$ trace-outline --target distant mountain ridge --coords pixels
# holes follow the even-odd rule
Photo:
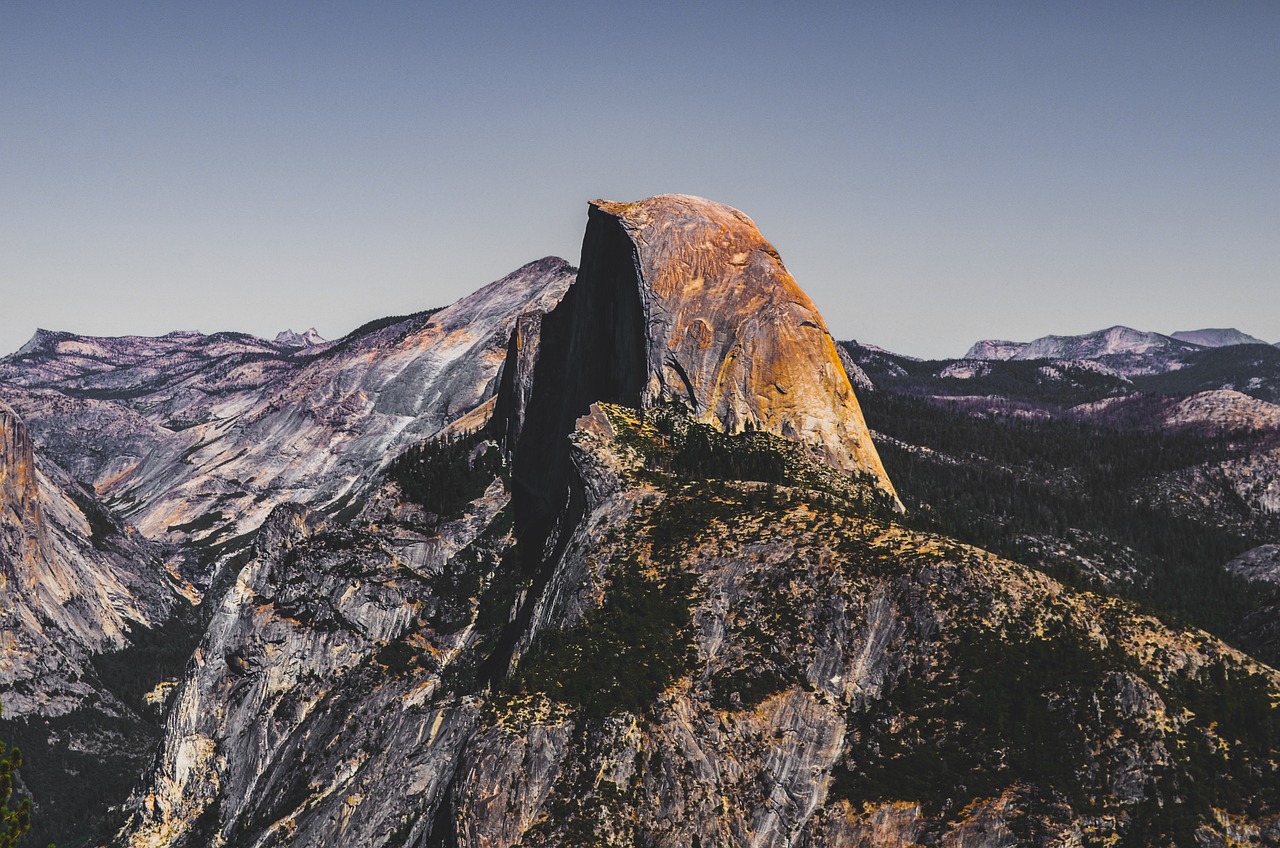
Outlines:
[[[1028,342],[987,339],[974,343],[962,358],[982,360],[1088,359],[1100,359],[1104,357],[1159,354],[1172,357],[1202,349],[1225,347],[1235,345],[1268,343],[1233,328],[1178,331],[1168,335],[1117,325],[1109,328],[1079,335],[1047,335]]]
[[[1177,331],[1169,335],[1173,338],[1211,348],[1223,347],[1244,344],[1254,344],[1265,345],[1269,343],[1234,328],[1207,328],[1193,331]]]
[[[1198,353],[1244,346],[1267,346],[1267,343],[1233,328],[1181,331],[1168,335],[1117,325],[1109,328],[1079,335],[1047,335],[1028,342],[1000,340],[981,340],[972,345],[962,359],[987,362],[1052,360],[1074,362],[1091,362],[1104,366],[1115,374],[1127,377],[1167,373],[1183,369]]]

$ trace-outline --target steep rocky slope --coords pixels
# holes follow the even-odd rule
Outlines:
[[[0,693],[8,719],[31,715],[54,716],[66,714],[97,693],[87,662],[91,655],[125,647],[131,628],[151,628],[164,623],[181,600],[158,549],[127,533],[90,495],[51,462],[37,460],[24,423],[12,409],[0,403],[0,552],[0,631],[4,649],[0,658]]]
[[[591,402],[606,401],[644,409],[677,402],[690,411],[694,419],[733,434],[748,429],[775,433],[810,445],[833,466],[860,475],[890,498],[896,497],[875,450],[840,357],[820,315],[750,219],[737,210],[699,198],[665,195],[630,204],[596,201],[590,204],[579,278],[559,306],[538,324],[536,340],[513,346],[506,373],[511,374],[510,402],[499,405],[505,443],[514,453],[514,475],[524,528],[556,521],[568,472],[566,436]]]
[[[0,700],[5,708],[0,735],[41,766],[24,771],[24,790],[33,794],[37,828],[55,817],[61,832],[86,831],[89,821],[101,818],[107,805],[122,801],[158,736],[142,703],[129,697],[134,677],[177,672],[160,667],[140,673],[125,666],[107,667],[102,663],[159,632],[173,640],[191,608],[175,566],[174,552],[143,539],[121,524],[92,494],[46,457],[36,454],[23,421],[0,402]]]
[[[491,401],[512,328],[521,315],[541,313],[555,305],[574,277],[574,270],[560,259],[534,262],[445,309],[371,324],[336,342],[302,348],[235,334],[175,334],[157,339],[90,339],[42,332],[17,354],[0,361],[0,394],[28,417],[45,451],[81,475],[120,516],[149,538],[223,545],[254,530],[279,502],[300,502],[337,510],[350,501],[390,454],[431,434]],[[202,589],[212,575],[197,572],[186,575]]]
[[[768,434],[714,437],[726,455],[774,449],[790,460],[788,485],[689,478],[679,460],[694,423],[667,414],[643,423],[633,410],[602,405],[580,423],[572,454],[588,501],[533,617],[526,648],[513,672],[491,687],[478,672],[510,612],[526,602],[503,487],[498,481],[432,536],[370,508],[356,527],[339,528],[301,510],[280,508],[259,537],[256,557],[225,602],[177,697],[157,770],[136,797],[121,845],[605,845],[1082,844],[1128,838],[1135,844],[1190,844],[1227,835],[1246,845],[1277,838],[1273,736],[1280,685],[1274,672],[1194,631],[1175,631],[1119,603],[1072,592],[1036,572],[942,538],[907,531],[849,494],[842,479]],[[393,555],[433,539],[442,557]]]
[[[339,341],[299,346],[236,334],[177,333],[156,339],[96,339],[42,331],[20,352],[0,361],[0,398],[12,404],[29,424],[27,444],[45,485],[42,525],[15,510],[5,526],[11,538],[28,539],[20,527],[40,527],[39,555],[13,554],[31,578],[8,606],[0,694],[6,707],[2,734],[47,765],[27,779],[36,798],[38,838],[78,845],[123,797],[159,735],[158,718],[210,611],[197,604],[212,590],[214,604],[244,564],[256,529],[279,503],[300,502],[347,515],[393,453],[450,424],[487,419],[512,326],[555,305],[575,271],[558,258],[534,262],[446,309],[372,322]],[[48,809],[70,806],[76,814],[48,815]]]
[[[603,261],[617,262],[630,254],[643,306],[646,376],[641,398],[644,405],[674,398],[686,402],[696,419],[730,433],[757,428],[818,446],[828,463],[843,470],[860,472],[889,494],[893,491],[867,434],[857,402],[823,318],[784,267],[776,250],[760,234],[754,223],[739,211],[698,198],[668,195],[628,204],[599,201],[592,205],[586,248],[593,252],[592,228],[612,229],[629,242],[621,256]],[[592,252],[584,252],[584,273],[588,259],[595,258]]]

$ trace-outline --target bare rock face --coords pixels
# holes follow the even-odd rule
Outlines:
[[[1224,565],[1228,570],[1248,580],[1276,584],[1280,585],[1280,544],[1264,544],[1245,552]]]
[[[130,801],[116,846],[522,846],[740,846],[1105,844],[1153,832],[1152,844],[1190,844],[1188,832],[1267,845],[1279,812],[1267,793],[1277,780],[1269,711],[1280,694],[1277,673],[1199,632],[1171,629],[1120,602],[1070,590],[1042,574],[956,542],[908,529],[832,458],[821,429],[774,434],[757,399],[710,375],[661,329],[646,330],[662,301],[638,285],[644,252],[615,214],[595,207],[581,276],[555,310],[512,319],[492,429],[463,437],[467,457],[502,440],[508,458],[480,495],[433,523],[396,482],[386,482],[351,522],[299,506],[277,506],[259,531],[252,558],[222,602],[174,697],[161,750]],[[739,433],[703,399],[718,396],[759,428]],[[781,482],[732,474],[740,459],[780,470]],[[1230,772],[1229,782],[1188,796],[1195,774]],[[724,462],[715,474],[689,469],[709,456]],[[649,358],[656,338],[676,363]],[[1176,812],[1178,831],[1151,830]],[[662,400],[683,400],[687,417]]]
[[[511,543],[502,524],[509,496],[496,481],[457,518],[430,530],[399,509],[403,522],[374,505],[361,521],[345,526],[299,504],[278,506],[258,533],[253,557],[221,603],[175,697],[156,764],[128,805],[129,819],[116,844],[128,846],[418,845],[453,775],[458,752],[476,720],[476,707],[442,682],[463,661],[473,663],[481,632],[470,592],[485,585],[493,551]]]
[[[6,405],[0,405],[0,510],[5,520],[0,530],[4,535],[7,549],[18,551],[30,535],[39,531],[40,517],[37,507],[38,495],[32,446],[26,429],[16,412]]]
[[[763,238],[753,221],[740,211],[698,197],[666,195],[632,203],[593,202],[583,265],[594,247],[593,230],[620,229],[631,248],[645,325],[643,402],[648,405],[675,398],[688,404],[697,419],[730,433],[756,428],[814,445],[835,468],[869,474],[886,493],[893,490],[870,438],[835,345],[816,307],[787,271],[774,247]]]
[[[389,457],[475,412],[484,423],[516,321],[552,309],[574,278],[574,269],[562,260],[549,257],[529,264],[443,309],[372,323],[337,341],[308,343],[305,347],[238,334],[173,333],[159,338],[92,338],[42,331],[18,353],[0,360],[0,396],[22,410],[42,451],[94,486],[96,493],[144,536],[176,543],[227,544],[254,531],[279,503],[293,502],[337,510],[357,496]],[[183,572],[203,591],[210,575]]]
[[[965,354],[963,359],[970,360],[1006,360],[1015,358],[1017,354],[1027,347],[1028,343],[990,339],[977,341]]]

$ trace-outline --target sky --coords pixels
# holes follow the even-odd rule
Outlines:
[[[959,357],[974,340],[1079,333],[1119,324],[1163,332],[1230,325],[1275,343],[1280,336],[1280,5],[1272,2],[755,3],[489,2],[77,2],[5,0],[0,10],[0,353],[15,350],[39,327],[96,335],[236,330],[269,337],[288,327],[336,338],[368,320],[444,305],[536,258],[555,254],[577,263],[588,201],[686,192],[726,203],[750,214],[824,315],[832,333],[920,357]]]

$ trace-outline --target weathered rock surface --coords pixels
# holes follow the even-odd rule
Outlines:
[[[1122,602],[1067,588],[1041,573],[947,538],[906,528],[839,356],[815,309],[744,214],[698,198],[666,196],[630,204],[592,204],[580,271],[543,259],[440,312],[378,322],[342,340],[303,347],[242,337],[111,341],[43,334],[0,366],[13,402],[34,413],[39,443],[84,475],[142,532],[191,550],[254,534],[249,557],[233,576],[182,676],[153,693],[166,710],[160,748],[125,807],[113,846],[136,848],[227,846],[624,846],[1033,845],[1267,843],[1280,830],[1278,674],[1200,631],[1172,628]],[[23,460],[4,472],[5,503],[25,529],[33,489]],[[71,426],[81,413],[100,416],[103,432],[132,453],[122,460]]]
[[[481,537],[504,511],[508,496],[496,484],[462,517],[432,534],[382,515],[373,523],[344,528],[301,506],[279,506],[258,535],[254,556],[215,615],[171,708],[157,767],[133,802],[133,818],[122,845],[384,845],[410,814],[429,806],[448,785],[459,738],[473,723],[475,709],[443,697],[439,674],[473,643],[471,599],[441,590],[456,573],[460,551],[489,551]],[[426,547],[437,556],[413,556]],[[490,545],[504,540],[500,529]]]
[[[1258,581],[1280,585],[1280,544],[1267,544],[1249,550],[1226,564],[1227,569],[1251,581]]]
[[[0,696],[7,717],[63,715],[99,693],[86,663],[92,655],[125,647],[131,630],[162,624],[181,600],[156,548],[128,534],[92,497],[51,462],[36,459],[25,424],[12,409],[0,403]]]
[[[202,613],[187,606],[215,588],[214,604],[242,566],[257,527],[281,503],[300,502],[350,516],[392,455],[443,428],[475,429],[491,414],[498,375],[514,323],[553,307],[575,275],[562,259],[534,262],[446,309],[374,322],[333,343],[304,335],[305,347],[233,333],[176,333],[158,338],[92,338],[41,331],[20,352],[0,360],[0,402],[10,402],[27,419],[38,470],[72,499],[47,493],[44,522],[57,553],[25,568],[55,575],[32,588],[42,594],[6,605],[0,672],[6,724],[0,736],[19,744],[49,766],[29,779],[36,793],[37,825],[50,828],[43,838],[64,844],[88,839],[109,806],[119,804],[156,737],[155,716],[183,663],[181,651],[198,642]],[[436,543],[415,543],[400,554],[416,564],[445,557]],[[78,635],[63,632],[84,617],[104,623]],[[76,815],[47,816],[40,805],[76,806]],[[166,615],[175,604],[184,612],[181,622]]]
[[[1023,349],[1027,347],[1028,343],[1003,340],[988,339],[979,341],[972,345],[961,359],[968,360],[1006,360],[1011,359]]]
[[[567,436],[592,403],[603,401],[641,409],[680,403],[698,420],[729,434],[758,429],[806,444],[830,466],[858,477],[901,507],[873,445],[841,359],[820,315],[747,216],[731,208],[696,197],[665,195],[629,204],[596,201],[590,204],[579,277],[555,309],[524,328],[508,351],[507,383],[496,407],[504,441],[512,455],[516,521],[522,534],[534,534],[543,540],[528,546],[540,551],[556,537],[555,527],[578,521],[582,506],[573,493],[565,506],[565,491],[571,480]]]
[[[277,344],[281,344],[291,347],[309,347],[323,344],[327,341],[320,335],[314,327],[300,334],[290,329],[282,331],[276,335],[273,341]]]

